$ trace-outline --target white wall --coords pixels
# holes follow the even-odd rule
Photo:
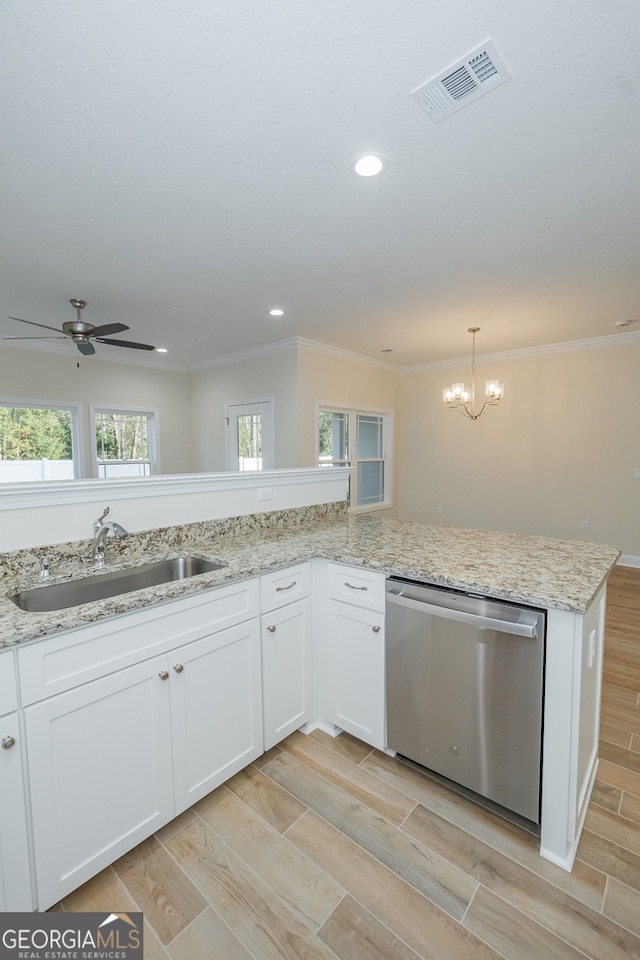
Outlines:
[[[195,471],[191,430],[184,428],[190,417],[190,388],[189,375],[131,364],[101,360],[98,355],[86,359],[70,350],[69,357],[59,354],[20,348],[3,344],[0,348],[0,399],[81,404],[82,420],[81,426],[85,439],[84,476],[91,476],[90,442],[89,404],[141,407],[158,410],[160,433],[160,469],[163,474],[188,473]]]
[[[477,379],[483,390],[485,378],[496,377],[505,384],[505,398],[497,408],[491,408],[475,423],[446,407],[441,398],[443,388],[455,381],[471,382],[469,367],[451,368],[401,375],[397,423],[398,464],[396,490],[399,517],[417,520],[603,542],[617,546],[627,555],[640,557],[640,481],[633,479],[633,469],[640,466],[638,371],[640,367],[640,342],[622,341],[612,345],[478,364]],[[580,523],[588,520],[589,530],[581,531]]]
[[[299,469],[250,473],[199,474],[190,476],[154,477],[143,480],[112,481],[96,480],[26,485],[5,485],[0,496],[0,552],[92,538],[93,524],[106,505],[110,506],[110,517],[131,533],[203,521],[345,501],[348,470],[316,470]],[[267,500],[258,500],[258,490],[267,487],[272,496]]]
[[[191,374],[191,396],[194,438],[195,470],[208,472],[226,470],[226,447],[224,402],[242,402],[273,397],[275,424],[275,468],[293,467],[301,464],[298,449],[297,362],[295,347],[257,357],[251,357]]]

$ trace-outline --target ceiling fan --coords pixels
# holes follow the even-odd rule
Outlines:
[[[108,324],[97,327],[81,319],[81,312],[87,304],[85,300],[73,298],[69,301],[77,313],[77,320],[64,322],[61,329],[15,317],[9,317],[14,320],[53,331],[63,336],[57,337],[0,337],[1,340],[64,339],[69,336],[77,346],[80,353],[86,356],[95,354],[95,348],[92,341],[116,346],[141,350],[155,350],[154,346],[135,342],[116,339],[112,339],[110,335],[127,331],[129,327],[121,323]]]

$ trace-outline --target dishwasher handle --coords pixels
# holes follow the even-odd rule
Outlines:
[[[478,615],[430,603],[425,601],[417,600],[388,592],[387,597],[387,602],[407,607],[447,619],[472,625],[482,629],[492,629],[496,631],[534,639],[537,635],[537,622],[526,624]]]

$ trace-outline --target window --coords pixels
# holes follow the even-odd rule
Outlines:
[[[77,410],[72,407],[30,404],[23,401],[0,401],[0,483],[72,479],[78,476]]]
[[[96,473],[99,478],[116,478],[138,476],[148,476],[158,472],[156,430],[156,414],[151,411],[145,411],[93,408],[93,417],[95,429],[95,443]]]
[[[320,466],[351,466],[353,470],[350,482],[349,501],[352,509],[363,511],[391,506],[391,489],[390,466],[391,414],[387,412],[371,412],[354,409],[350,410],[322,405],[318,411],[318,461]]]

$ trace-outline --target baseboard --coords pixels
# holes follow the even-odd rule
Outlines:
[[[640,568],[640,556],[626,555],[622,554],[618,560],[616,565],[638,568]]]

